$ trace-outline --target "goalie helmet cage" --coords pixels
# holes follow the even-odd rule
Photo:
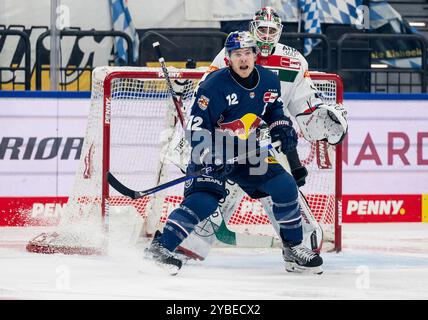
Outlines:
[[[172,149],[174,138],[179,132],[173,103],[161,69],[141,67],[99,67],[94,69],[90,111],[81,158],[66,210],[56,231],[52,233],[43,233],[26,244],[29,252],[76,254],[105,254],[111,233],[111,218],[115,215],[121,215],[123,211],[130,211],[148,221],[147,216],[154,216],[157,224],[145,227],[152,231],[165,222],[168,214],[181,202],[183,186],[179,185],[150,196],[135,200],[122,196],[109,187],[106,175],[109,170],[127,186],[136,190],[143,190],[183,175],[177,164],[183,164],[184,158],[177,160],[177,154]],[[299,143],[300,158],[309,171],[307,183],[303,188],[315,217],[323,227],[326,241],[332,242],[335,251],[341,251],[342,169],[341,145],[331,146],[324,143],[309,143],[300,138]],[[245,196],[229,221],[230,226],[244,226],[240,230],[250,233],[260,234],[259,226],[265,231],[269,221],[259,202]],[[189,110],[196,85],[204,73],[202,70],[168,68],[170,78],[183,103],[183,108]],[[327,103],[341,103],[343,99],[343,86],[339,75],[316,72],[311,72],[311,77]]]

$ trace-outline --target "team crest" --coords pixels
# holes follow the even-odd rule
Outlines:
[[[209,98],[208,98],[203,95],[201,95],[197,102],[199,106],[202,110],[206,110],[208,106],[209,102]]]
[[[264,94],[263,101],[266,103],[273,103],[278,97],[278,93],[271,92],[267,92]]]
[[[251,100],[252,99],[255,97],[255,93],[254,92],[250,92],[249,97],[250,95]]]
[[[193,179],[192,179],[185,181],[185,187],[186,189],[190,187],[192,185],[193,181]]]

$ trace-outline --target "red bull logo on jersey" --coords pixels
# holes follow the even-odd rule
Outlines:
[[[253,113],[249,113],[238,119],[230,122],[224,123],[219,122],[218,125],[220,130],[227,133],[232,136],[236,136],[242,140],[247,140],[251,133],[253,133],[258,127],[262,119]]]
[[[272,92],[267,92],[264,94],[263,101],[266,103],[271,103],[275,102],[275,101],[278,97],[278,93]]]

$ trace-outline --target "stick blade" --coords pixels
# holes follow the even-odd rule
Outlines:
[[[124,185],[110,172],[108,172],[107,175],[107,180],[110,185],[111,186],[117,191],[123,195],[127,196],[133,199],[135,199],[139,198],[139,197],[135,191],[130,189]]]

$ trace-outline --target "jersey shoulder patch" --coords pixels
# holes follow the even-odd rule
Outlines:
[[[296,49],[292,47],[278,43],[275,51],[274,54],[276,54],[293,58],[299,58],[302,56],[300,52]]]
[[[197,102],[200,109],[204,111],[207,109],[210,99],[207,97],[203,95],[201,95],[198,100]]]

